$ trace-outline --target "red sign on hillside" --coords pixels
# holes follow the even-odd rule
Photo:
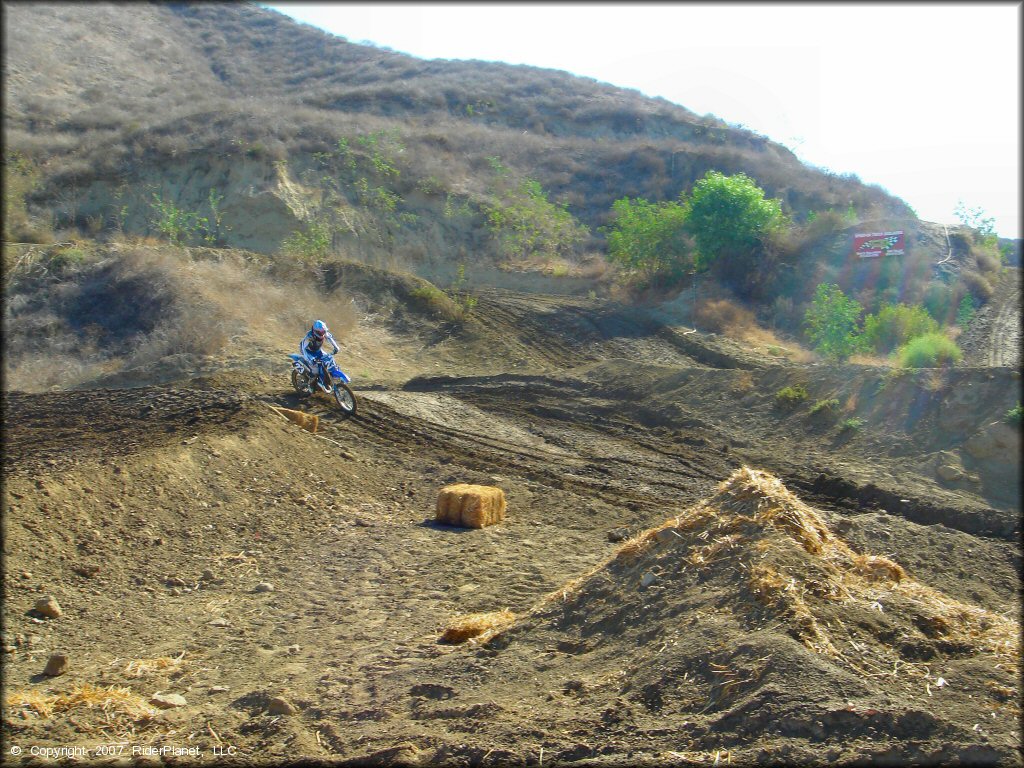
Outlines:
[[[879,232],[854,235],[854,254],[861,258],[871,258],[894,255],[904,255],[905,251],[904,236],[904,231]]]

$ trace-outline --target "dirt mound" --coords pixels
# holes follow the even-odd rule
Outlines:
[[[411,723],[391,721],[415,741],[416,723],[441,718],[469,741],[462,753],[487,746],[498,754],[523,755],[522,720],[544,725],[545,738],[538,741],[553,761],[597,758],[611,745],[638,763],[729,757],[743,764],[761,760],[807,761],[864,759],[948,761],[1017,760],[1020,741],[1019,708],[1008,694],[1015,689],[1020,650],[1017,621],[949,597],[920,582],[892,559],[855,551],[830,529],[821,513],[800,501],[773,476],[743,467],[714,496],[624,543],[607,561],[548,595],[508,630],[491,635],[473,651],[433,661],[410,673],[392,675],[386,686],[403,695],[429,686],[421,681],[446,681],[445,696],[412,699]]]

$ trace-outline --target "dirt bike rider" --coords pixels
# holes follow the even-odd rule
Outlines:
[[[318,383],[324,391],[329,393],[331,389],[329,383],[325,383],[326,373],[325,360],[326,356],[321,350],[325,340],[329,340],[334,347],[333,354],[337,354],[341,349],[323,321],[318,320],[313,323],[310,330],[300,342],[300,353],[309,366],[318,373]]]

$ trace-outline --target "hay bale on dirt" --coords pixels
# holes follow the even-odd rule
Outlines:
[[[496,487],[460,483],[444,487],[440,490],[437,501],[436,520],[446,524],[471,528],[481,528],[495,524],[505,519],[506,502],[503,490]]]
[[[441,636],[440,641],[444,643],[458,644],[474,638],[479,642],[484,642],[509,626],[515,621],[515,614],[506,608],[499,611],[469,614],[455,619],[447,626]]]
[[[313,414],[309,414],[299,411],[277,407],[273,407],[275,411],[283,415],[294,423],[310,432],[315,434],[318,429],[319,416]]]

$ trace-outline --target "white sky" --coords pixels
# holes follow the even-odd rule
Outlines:
[[[1021,3],[806,4],[760,3],[388,3],[321,3],[262,4],[357,43],[370,42],[425,59],[477,59],[558,69],[666,99],[701,114],[710,113],[734,125],[742,125],[789,147],[805,162],[840,173],[855,173],[864,183],[877,184],[909,203],[923,220],[955,224],[954,209],[959,201],[994,218],[1001,237],[1020,237],[1020,103]]]

